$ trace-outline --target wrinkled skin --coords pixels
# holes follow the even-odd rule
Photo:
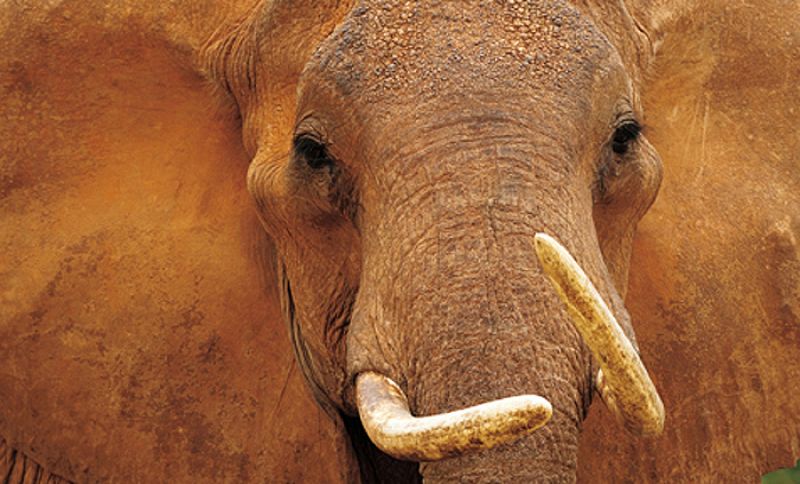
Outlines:
[[[574,479],[579,427],[590,401],[594,365],[540,270],[531,245],[536,231],[548,231],[568,244],[630,329],[609,272],[624,278],[632,226],[654,198],[660,179],[660,160],[643,137],[631,143],[625,156],[612,153],[609,140],[617,127],[636,116],[635,93],[617,51],[599,31],[574,8],[564,5],[516,8],[492,4],[466,5],[447,2],[432,7],[385,10],[368,3],[356,7],[317,49],[300,77],[294,139],[319,139],[310,150],[296,142],[293,154],[283,158],[263,136],[259,117],[246,115],[243,127],[255,153],[247,182],[266,228],[276,241],[289,291],[285,296],[297,333],[301,365],[322,400],[352,413],[351,383],[360,371],[377,370],[402,384],[416,414],[433,414],[516,394],[540,394],[552,402],[556,413],[545,429],[511,446],[420,467],[425,480],[488,480],[494,477],[517,481]],[[260,74],[256,66],[253,86],[235,93],[247,106],[258,95]],[[317,162],[319,144],[325,145],[331,161]],[[608,234],[601,242],[595,234],[594,223],[603,224]],[[508,28],[521,19],[534,19],[530,28]],[[599,169],[620,165],[618,174],[598,175]],[[614,248],[605,259],[600,246]],[[477,39],[475,31],[490,33]],[[539,51],[539,58],[524,53]]]
[[[417,479],[417,465],[396,462],[372,448],[354,419],[353,376],[361,370],[380,370],[403,386],[416,414],[432,414],[512,394],[539,393],[552,401],[556,414],[546,428],[510,446],[418,467],[426,480],[467,480],[632,482],[754,478],[767,469],[788,465],[800,451],[797,428],[786,423],[798,414],[800,281],[797,79],[800,12],[777,1],[755,7],[718,2],[627,2],[626,9],[601,2],[533,2],[513,9],[503,2],[427,2],[424,7],[383,9],[380,1],[211,5],[103,6],[80,1],[30,9],[2,6],[2,86],[9,99],[0,118],[2,249],[0,435],[19,453],[0,459],[0,471],[23,477],[14,459],[73,480],[302,481]],[[648,442],[624,433],[600,404],[591,406],[595,365],[532,255],[535,232],[546,231],[569,247],[638,345],[668,408],[665,436]],[[619,154],[613,149],[616,128],[635,117],[648,127]],[[323,142],[331,160],[321,160],[315,142]]]

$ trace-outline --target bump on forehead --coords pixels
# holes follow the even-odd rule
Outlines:
[[[336,34],[318,50],[313,63],[326,81],[334,83],[335,89],[346,96],[357,91],[359,97],[370,103],[371,98],[393,92],[409,94],[418,98],[436,95],[438,91],[475,85],[487,90],[500,86],[541,89],[544,85],[562,87],[591,82],[597,68],[601,68],[612,50],[607,40],[577,9],[563,1],[481,0],[470,2],[435,1],[417,2],[390,0],[362,0]]]

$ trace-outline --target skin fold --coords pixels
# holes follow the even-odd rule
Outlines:
[[[291,290],[292,322],[303,336],[294,341],[307,356],[302,366],[322,400],[353,414],[352,383],[359,371],[376,370],[401,383],[410,399],[412,411],[424,416],[521,393],[542,395],[554,404],[554,417],[545,428],[513,446],[420,466],[425,480],[574,480],[579,427],[590,402],[595,366],[533,258],[532,238],[536,231],[547,231],[564,240],[615,307],[629,334],[633,333],[607,268],[627,264],[624,258],[604,260],[591,216],[595,198],[612,207],[617,185],[633,177],[636,184],[615,224],[630,227],[654,198],[660,179],[660,161],[642,136],[628,148],[624,170],[608,179],[607,189],[596,186],[598,166],[617,161],[607,142],[619,125],[636,118],[635,93],[617,50],[579,11],[567,5],[515,6],[438,4],[433,6],[384,9],[366,2],[356,6],[313,55],[300,77],[294,140],[309,139],[326,150],[329,161],[315,169],[307,158],[323,156],[297,148],[288,157],[276,159],[259,135],[260,123],[242,126],[255,140],[248,182],[266,229],[275,239]],[[625,233],[612,232],[607,243],[625,247]],[[479,38],[462,26],[469,21],[490,35]],[[329,316],[340,316],[340,306],[353,308],[346,323]],[[330,338],[340,324],[348,324],[346,337]],[[536,20],[528,27],[508,28],[527,19]],[[541,46],[539,59],[524,56]],[[430,55],[412,57],[414,50]]]
[[[0,112],[0,390],[0,476],[19,483],[56,475],[71,481],[294,482],[733,482],[793,463],[800,450],[796,421],[800,315],[798,90],[800,11],[784,2],[582,1],[278,1],[59,3],[38,6],[0,5],[0,87],[6,99]],[[552,403],[553,417],[543,428],[513,443],[436,462],[400,462],[377,450],[358,421],[354,384],[359,372],[375,371],[397,382],[415,416],[433,415],[520,394],[540,395]],[[536,258],[533,237],[540,231],[558,240],[573,254],[640,355],[663,399],[667,417],[663,436],[646,440],[624,430],[604,406],[593,403],[597,365]]]

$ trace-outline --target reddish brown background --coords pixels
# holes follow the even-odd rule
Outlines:
[[[53,472],[82,481],[112,480],[210,482],[332,482],[340,479],[341,444],[333,427],[310,399],[295,365],[278,311],[272,276],[272,249],[257,223],[244,184],[247,166],[235,117],[214,100],[192,57],[212,29],[241,10],[216,3],[114,4],[73,0],[32,6],[6,2],[0,8],[0,395],[0,437]],[[669,28],[645,90],[647,135],[665,159],[665,179],[659,199],[642,223],[635,247],[628,298],[644,358],[664,399],[668,415],[665,436],[651,443],[625,435],[600,405],[594,405],[582,439],[580,482],[736,482],[791,463],[800,455],[800,344],[800,182],[799,141],[800,16],[794,3],[771,0],[754,5],[714,1]]]

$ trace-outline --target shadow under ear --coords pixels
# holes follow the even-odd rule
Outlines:
[[[278,272],[281,303],[284,319],[288,324],[289,333],[296,361],[302,372],[314,399],[331,419],[341,419],[351,448],[358,463],[361,484],[411,484],[423,482],[418,463],[398,460],[384,453],[373,444],[363,427],[359,417],[347,415],[338,410],[325,394],[324,390],[317,384],[311,372],[310,357],[303,341],[299,326],[295,318],[295,306],[290,284],[284,264],[278,263]]]
[[[422,483],[422,477],[419,471],[419,463],[397,460],[379,450],[371,441],[365,431],[359,418],[341,414],[342,420],[346,429],[350,443],[358,462],[362,484],[405,484]]]

